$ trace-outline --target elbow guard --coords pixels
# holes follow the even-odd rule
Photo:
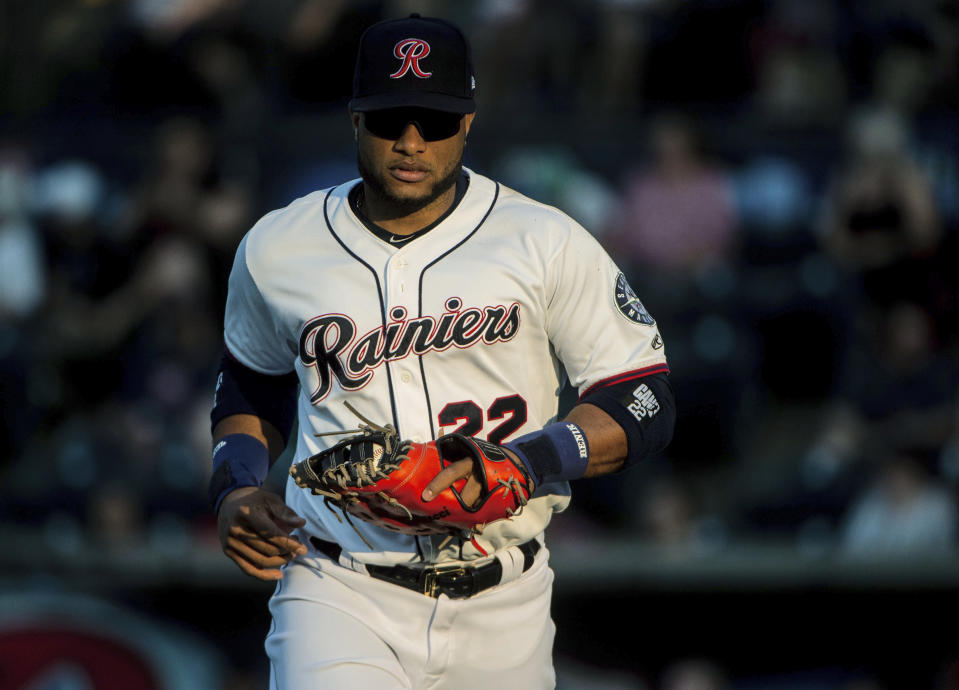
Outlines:
[[[579,400],[579,403],[588,403],[600,408],[616,421],[625,431],[628,443],[628,452],[624,465],[624,469],[634,465],[646,458],[665,449],[672,438],[676,417],[674,396],[666,374],[658,373],[601,388],[591,392]]]

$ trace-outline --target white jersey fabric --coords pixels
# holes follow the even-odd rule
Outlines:
[[[555,421],[565,374],[581,394],[599,384],[666,370],[664,348],[657,327],[606,252],[586,230],[561,211],[532,200],[466,168],[470,185],[457,207],[429,232],[397,246],[376,237],[353,212],[347,195],[359,179],[308,195],[262,218],[240,243],[230,279],[225,322],[225,342],[232,355],[249,369],[276,376],[296,370],[300,385],[295,463],[345,437],[315,437],[317,433],[355,429],[358,421],[342,402],[347,401],[372,421],[394,424],[402,438],[425,442],[456,429],[498,442],[509,441]],[[476,559],[542,534],[553,513],[565,509],[570,499],[568,483],[543,485],[519,516],[494,522],[470,540],[405,536],[345,517],[289,480],[285,500],[308,523],[300,532],[342,545],[345,555],[359,562],[384,565]]]

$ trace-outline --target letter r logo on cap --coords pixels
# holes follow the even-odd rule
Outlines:
[[[426,72],[419,66],[419,61],[430,53],[430,46],[425,40],[413,38],[407,38],[398,42],[393,49],[394,56],[402,61],[400,68],[395,72],[389,75],[391,79],[399,79],[411,71],[419,78],[429,78],[433,72]]]

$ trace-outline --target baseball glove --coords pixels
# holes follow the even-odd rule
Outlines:
[[[348,408],[366,423],[359,425],[358,433],[292,466],[290,472],[297,485],[325,498],[328,506],[340,508],[347,517],[351,515],[384,528],[409,534],[455,534],[480,532],[486,523],[510,517],[520,512],[534,490],[533,482],[523,463],[511,459],[500,446],[459,434],[448,434],[428,443],[401,441],[392,425],[380,426],[366,419],[347,403]],[[480,496],[471,505],[465,502],[461,494],[467,479],[458,480],[426,504],[421,497],[424,488],[440,471],[451,463],[466,458],[473,460],[473,477],[480,483]]]

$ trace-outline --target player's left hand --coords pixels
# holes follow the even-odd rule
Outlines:
[[[466,505],[474,507],[480,497],[482,489],[480,482],[473,474],[474,462],[470,457],[455,461],[446,467],[435,476],[425,488],[422,494],[423,501],[428,502],[459,480],[466,479],[466,483],[460,491],[460,495]]]

